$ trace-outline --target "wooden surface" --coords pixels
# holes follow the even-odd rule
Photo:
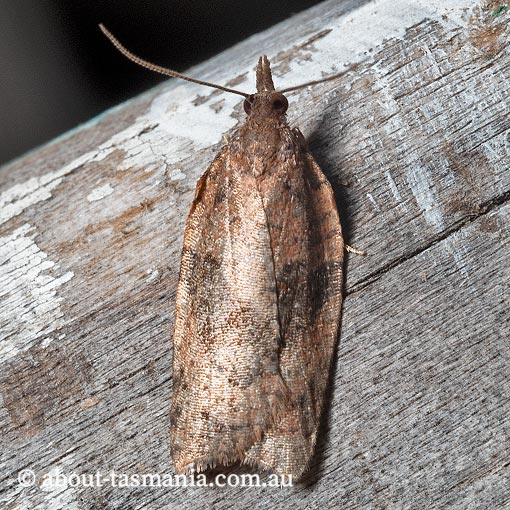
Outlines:
[[[510,508],[509,224],[510,216],[509,14],[492,17],[496,2],[450,1],[362,2],[330,0],[257,35],[190,71],[194,76],[252,91],[255,59],[266,52],[273,63],[275,83],[282,88],[342,70],[342,64],[358,64],[337,80],[289,94],[289,119],[305,133],[314,154],[335,187],[347,242],[370,252],[367,257],[349,255],[341,336],[317,454],[305,484],[289,488],[154,488],[84,487],[52,488],[40,483],[48,473],[173,473],[169,450],[169,407],[171,392],[171,332],[182,235],[196,180],[243,117],[240,98],[171,80],[0,170],[0,402],[1,508],[11,509],[119,509],[208,508],[483,509]],[[38,483],[26,489],[17,484],[17,473],[27,467],[35,472]]]

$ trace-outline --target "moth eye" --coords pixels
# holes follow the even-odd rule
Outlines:
[[[251,112],[251,108],[254,97],[255,96],[251,95],[247,98],[246,98],[243,104],[244,111],[248,114]]]
[[[277,93],[273,95],[272,100],[271,107],[273,111],[280,113],[284,113],[287,111],[288,105],[288,101],[286,97],[282,94],[281,93]]]

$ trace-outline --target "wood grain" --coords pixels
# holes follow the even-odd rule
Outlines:
[[[169,421],[173,306],[184,224],[196,181],[222,145],[221,137],[232,132],[244,118],[239,98],[172,80],[124,104],[46,146],[0,169],[0,369],[1,506],[10,510],[41,509],[237,508],[496,509],[510,507],[509,340],[510,121],[507,89],[510,72],[508,15],[491,16],[497,2],[380,2],[328,1],[245,41],[190,71],[191,75],[251,91],[256,57],[266,52],[273,63],[275,84],[283,88],[341,70],[343,65],[356,64],[339,79],[289,94],[289,119],[307,135],[311,149],[334,186],[347,242],[370,252],[367,257],[349,255],[341,336],[318,451],[305,486],[286,488],[154,488],[86,487],[50,488],[40,484],[47,473],[173,473],[169,449]],[[24,467],[36,472],[37,485],[21,488],[15,477]]]

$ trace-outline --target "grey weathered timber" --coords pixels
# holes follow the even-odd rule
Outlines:
[[[184,225],[197,179],[244,117],[240,98],[172,79],[51,143],[0,169],[0,507],[12,510],[41,509],[192,509],[196,508],[489,509],[510,508],[510,391],[509,302],[510,216],[509,13],[492,16],[496,2],[422,0],[363,2],[330,0],[257,35],[189,71],[190,75],[250,92],[254,86],[253,68],[259,55],[266,52],[273,64],[275,83],[280,89],[350,68],[337,79],[288,94],[290,123],[299,126],[335,189],[347,243],[368,251],[367,257],[348,255],[342,327],[316,456],[304,483],[290,488],[194,487],[51,487],[43,482],[49,473],[173,473],[169,449],[173,305]],[[34,470],[36,484],[22,488],[16,478],[22,469]]]

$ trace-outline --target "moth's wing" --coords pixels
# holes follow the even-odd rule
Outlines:
[[[288,401],[287,391],[280,375],[278,357],[280,343],[276,294],[271,246],[263,205],[253,176],[245,161],[233,155],[227,146],[221,152],[198,183],[194,201],[186,225],[175,313],[173,377],[173,399],[171,415],[171,448],[177,472],[202,471],[210,467],[242,461],[246,452],[278,420]]]
[[[280,354],[280,372],[290,392],[291,406],[283,413],[278,422],[250,451],[245,458],[246,463],[264,466],[278,473],[291,474],[298,479],[306,469],[313,453],[327,385],[340,323],[342,295],[342,272],[344,248],[339,218],[332,188],[320,168],[306,148],[302,146],[296,155],[282,155],[281,160],[273,172],[269,172],[261,187],[270,233],[278,291],[278,307],[281,327],[282,347]]]

